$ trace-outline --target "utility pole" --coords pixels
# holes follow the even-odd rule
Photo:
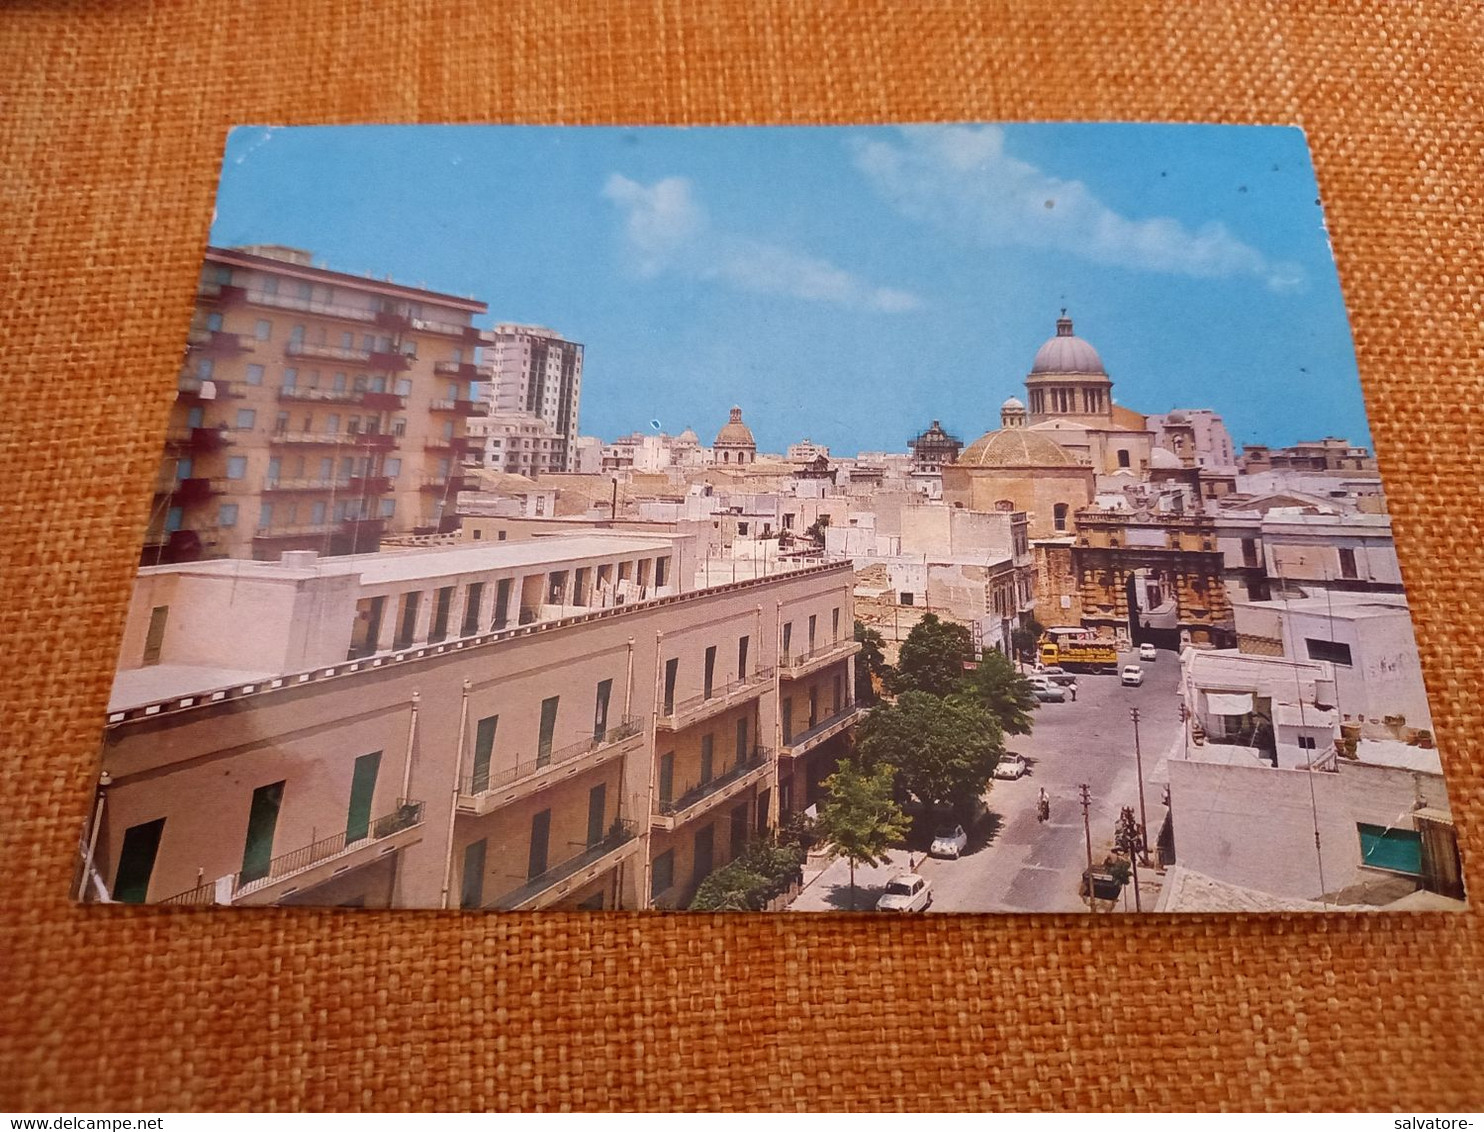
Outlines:
[[[1142,911],[1138,869],[1138,858],[1146,849],[1142,833],[1135,818],[1131,807],[1123,807],[1116,832],[1118,846],[1128,853],[1131,865],[1136,912]]]
[[[1140,807],[1140,827],[1141,841],[1147,846],[1147,819],[1145,801],[1145,791],[1139,735],[1140,712],[1138,707],[1132,707],[1129,712],[1133,723],[1136,754],[1136,767],[1138,778],[1138,787]],[[1141,851],[1146,854],[1143,858],[1144,863],[1148,865],[1147,848]]]
[[[1079,785],[1080,801],[1084,819],[1084,827],[1086,842],[1086,857],[1087,861],[1086,886],[1090,911],[1095,911],[1092,870],[1093,870],[1090,828],[1090,792],[1089,785],[1085,783]]]

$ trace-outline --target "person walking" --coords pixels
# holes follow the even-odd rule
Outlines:
[[[1049,798],[1044,787],[1041,787],[1039,791],[1038,804],[1038,822],[1043,823],[1049,821]]]

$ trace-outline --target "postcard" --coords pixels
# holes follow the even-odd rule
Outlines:
[[[73,898],[90,903],[427,909],[978,913],[1348,912],[1464,908],[1458,841],[1341,295],[1304,135],[1290,128],[1134,125],[943,124],[798,128],[241,127],[231,132],[178,374],[161,454],[102,736],[100,777],[79,844]]]

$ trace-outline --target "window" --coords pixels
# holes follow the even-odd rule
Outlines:
[[[832,643],[838,644],[840,639],[840,627],[841,611],[839,607],[832,609]]]
[[[218,513],[218,527],[233,528],[237,525],[239,505],[234,503],[220,505]]]
[[[196,376],[202,380],[206,380],[212,377],[214,370],[214,363],[212,359],[208,357],[202,357],[197,360],[196,369]]]
[[[322,500],[311,504],[311,523],[314,525],[321,525],[325,523],[326,519],[326,505]]]
[[[793,732],[793,703],[791,697],[784,697],[782,703],[782,726],[783,742],[787,744],[791,743]]]
[[[715,646],[710,646],[705,649],[704,660],[704,675],[703,692],[704,698],[708,699],[712,697],[714,690],[714,679],[716,655],[717,650]]]
[[[334,434],[340,432],[340,418],[338,414],[328,414],[325,420],[324,431],[327,434]]]
[[[403,396],[407,396],[411,394],[412,390],[412,384],[410,379],[402,378],[395,381],[394,391],[396,395]]]
[[[144,648],[142,662],[144,666],[159,664],[169,610],[168,606],[152,607]]]
[[[235,428],[243,430],[249,430],[255,427],[256,411],[252,409],[240,409],[236,411],[235,422]]]
[[[664,697],[662,714],[668,716],[674,714],[675,706],[675,691],[678,672],[678,658],[672,658],[666,661],[665,672]]]
[[[786,662],[790,654],[791,639],[792,633],[792,622],[788,622],[783,625],[782,636],[782,652]]]
[[[739,680],[745,680],[747,676],[747,667],[750,638],[745,635],[739,638],[738,647],[737,675]]]
[[[481,582],[469,583],[466,592],[466,601],[464,615],[461,626],[461,636],[469,636],[477,634],[479,630],[483,588],[485,584]]]
[[[693,883],[699,883],[712,873],[714,865],[714,825],[709,825],[695,834],[693,857]]]
[[[710,783],[714,776],[714,735],[709,733],[702,736],[700,751],[700,774],[699,785],[704,786]]]
[[[899,596],[899,604],[906,606],[912,606],[914,603],[914,594],[910,592],[902,592]]]
[[[657,557],[655,561],[655,586],[659,587],[666,584],[666,575],[668,564],[668,557]]]
[[[749,725],[747,716],[743,716],[736,721],[735,750],[735,764],[739,766],[747,761],[748,751]]]
[[[273,841],[286,782],[281,781],[256,788],[252,796],[240,879],[243,883],[268,877],[272,858]]]
[[[1350,647],[1346,643],[1311,639],[1306,638],[1305,642],[1309,659],[1327,661],[1343,667],[1352,667],[1352,662]]]
[[[651,882],[651,900],[655,899],[672,887],[674,882],[674,850],[668,850],[655,858],[652,865]]]
[[[273,521],[273,504],[268,502],[261,502],[259,508],[258,528],[265,529],[271,528]]]
[[[436,592],[432,623],[428,637],[430,643],[442,642],[448,635],[448,626],[455,586],[439,587]]]
[[[116,902],[145,903],[148,889],[165,822],[164,818],[131,827],[125,832],[111,898]]]
[[[817,615],[811,614],[808,619],[808,650],[810,654],[814,653],[816,646]]]
[[[1118,467],[1123,468],[1129,468],[1131,464],[1129,451],[1125,449],[1118,449],[1117,456]]]
[[[1054,529],[1059,532],[1065,532],[1067,529],[1067,521],[1069,509],[1069,505],[1065,503],[1057,503],[1054,507],[1053,517],[1054,525]]]
[[[609,703],[610,702],[613,680],[607,679],[598,683],[595,700],[595,709],[593,731],[593,739],[600,742],[608,730]]]
[[[1316,750],[1316,737],[1302,735],[1297,738],[1297,744],[1300,749],[1307,750]]]
[[[378,751],[357,758],[354,765],[352,783],[347,815],[346,844],[365,839],[370,831],[371,813],[375,788],[382,752]]]
[[[227,478],[231,480],[240,480],[245,478],[247,467],[247,458],[243,456],[231,456],[227,462]]]
[[[223,327],[223,315],[219,312],[211,312],[207,318],[207,330],[214,332],[220,332]]]
[[[254,333],[254,338],[259,341],[267,341],[271,339],[272,323],[268,320],[264,319],[260,319],[255,322]]]
[[[480,719],[476,725],[475,744],[471,781],[471,793],[480,794],[489,788],[489,773],[493,749],[498,723],[498,714]]]
[[[483,894],[483,880],[486,867],[487,849],[487,838],[471,843],[465,847],[462,873],[461,878],[460,907],[464,909],[473,909],[481,906]]]
[[[606,833],[605,819],[606,811],[606,784],[600,783],[591,788],[589,794],[589,807],[586,844],[590,848],[603,841]]]
[[[1414,831],[1359,823],[1357,827],[1360,840],[1363,866],[1416,876],[1423,875],[1421,834]]]
[[[730,825],[730,852],[733,859],[739,856],[745,848],[750,824],[747,803],[743,802],[732,810]]]
[[[529,880],[540,876],[548,870],[548,846],[550,829],[551,809],[546,809],[533,815],[532,822],[527,876]]]
[[[390,478],[394,478],[400,474],[402,469],[402,460],[398,457],[390,457],[385,460],[383,466],[383,471],[384,475]]]
[[[1341,574],[1343,578],[1352,579],[1357,578],[1356,555],[1354,550],[1350,548],[1338,548]]]
[[[549,763],[551,758],[553,739],[559,704],[559,695],[542,700],[540,730],[538,739],[537,766],[543,766]]]
[[[494,629],[499,630],[508,627],[509,621],[510,600],[512,589],[512,579],[497,580],[495,610],[492,625]]]
[[[668,805],[673,799],[674,760],[675,756],[673,752],[667,752],[660,757],[658,790],[661,805]]]
[[[414,639],[419,605],[421,594],[417,591],[408,591],[401,596],[397,629],[393,644],[394,649],[403,649],[409,646]],[[337,504],[337,510],[344,502]]]
[[[379,501],[378,509],[380,517],[388,520],[394,516],[395,508],[395,500],[388,498]]]

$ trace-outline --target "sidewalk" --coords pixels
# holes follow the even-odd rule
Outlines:
[[[848,861],[842,858],[830,859],[824,858],[817,864],[812,860],[805,865],[803,889],[787,911],[850,911],[850,870]],[[872,911],[887,882],[899,873],[908,871],[910,854],[904,850],[890,850],[888,863],[880,866],[858,866],[856,871],[855,911]]]

